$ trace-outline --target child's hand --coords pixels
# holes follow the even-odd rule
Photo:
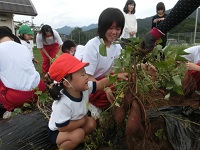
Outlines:
[[[119,79],[128,80],[128,73],[118,73],[118,77]]]
[[[108,87],[104,89],[105,92],[109,102],[110,102],[112,105],[115,99],[114,94],[113,96],[112,90]]]
[[[187,63],[186,64],[186,68],[189,70],[195,70],[200,71],[200,66],[199,66],[194,63],[189,62]]]

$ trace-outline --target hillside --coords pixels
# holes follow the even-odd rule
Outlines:
[[[145,33],[147,31],[151,28],[151,24],[152,18],[154,16],[149,16],[151,17],[147,17],[142,19],[138,18],[137,20],[138,24],[138,33],[141,34]],[[67,26],[65,26],[61,28],[55,29],[61,34],[69,35],[71,32],[75,27],[71,27],[66,25]],[[79,28],[82,28],[83,31],[90,31],[91,29],[95,29],[97,28],[97,24],[92,24],[88,26],[83,26]],[[194,18],[195,20],[196,16],[196,11],[192,13],[188,18]],[[198,20],[200,20],[200,11],[198,11]],[[172,9],[168,10],[165,12],[168,14],[171,10]]]

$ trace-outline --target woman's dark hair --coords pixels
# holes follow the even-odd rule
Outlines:
[[[50,87],[48,89],[50,95],[53,99],[54,100],[60,100],[62,95],[60,92],[63,88],[64,89],[63,81],[65,80],[62,80],[58,83],[52,83],[54,84]],[[64,78],[70,80],[72,80],[72,74],[69,74],[64,77]]]
[[[11,29],[9,27],[5,26],[0,26],[0,39],[6,37],[6,36],[11,38],[16,42],[21,44],[21,43],[18,37],[13,34]]]
[[[163,2],[159,2],[156,7],[156,12],[159,10],[163,10],[163,14],[165,11],[165,6]]]
[[[123,11],[127,14],[129,12],[128,9],[128,5],[133,4],[134,6],[133,11],[132,9],[131,14],[135,14],[135,12],[136,4],[134,0],[127,0],[127,1],[123,9]]]
[[[51,34],[53,37],[54,39],[54,34],[52,29],[51,26],[47,25],[43,25],[39,33],[43,35],[42,36],[43,41],[46,41],[46,35],[47,33],[51,33]]]
[[[65,53],[71,49],[69,48],[76,47],[76,44],[71,40],[67,40],[63,42],[62,48],[62,52]]]
[[[106,31],[111,27],[112,23],[116,22],[117,27],[120,27],[121,28],[121,32],[120,34],[121,36],[124,27],[125,21],[125,19],[123,13],[117,8],[108,8],[104,10],[100,15],[98,21],[98,28],[97,33],[99,36],[99,37],[104,39],[106,38],[105,35]]]

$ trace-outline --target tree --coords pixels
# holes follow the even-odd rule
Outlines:
[[[77,44],[85,45],[85,42],[84,42],[86,38],[86,34],[84,33],[80,27],[77,27],[73,30],[72,31],[70,34],[70,39],[72,40]]]

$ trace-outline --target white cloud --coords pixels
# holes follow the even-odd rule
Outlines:
[[[36,9],[38,13],[38,14],[33,20],[34,24],[39,25],[44,24],[48,24],[52,26],[54,28],[60,28],[66,25],[69,26],[73,27],[78,26],[80,27],[89,25],[93,23],[97,23],[100,14],[105,8],[110,7],[115,7],[121,9],[119,10],[123,10],[126,0],[32,0],[32,2]],[[149,17],[155,14],[156,12],[156,4],[161,1],[159,0],[135,0],[136,4],[136,14],[135,14],[137,18],[144,18]],[[164,0],[161,2],[165,2],[166,10],[170,9],[174,6],[177,1],[178,0]],[[17,21],[27,20],[31,21],[31,17],[29,16],[15,15],[14,20]]]

